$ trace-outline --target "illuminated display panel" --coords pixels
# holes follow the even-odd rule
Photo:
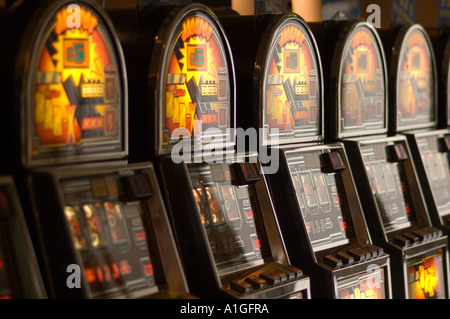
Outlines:
[[[33,83],[30,104],[28,151],[32,160],[66,157],[67,160],[76,155],[85,154],[119,152],[124,150],[124,143],[122,139],[124,104],[122,76],[116,53],[116,49],[106,24],[94,10],[84,5],[80,5],[80,28],[69,28],[67,23],[71,11],[65,6],[61,7],[47,25],[37,53],[36,64],[33,68]]]
[[[383,268],[377,268],[372,271],[368,271],[354,276],[350,278],[338,281],[337,287],[338,293],[338,299],[385,299],[385,274]]]
[[[445,287],[444,266],[443,251],[442,249],[432,255],[424,257],[417,260],[407,262],[407,272],[408,294],[409,299],[446,299]]]
[[[234,266],[239,267],[245,267],[264,263],[263,258],[270,254],[266,236],[258,208],[254,203],[254,198],[248,186],[235,186],[231,184],[231,175],[230,166],[226,164],[193,164],[188,167],[193,188],[193,192],[199,211],[201,219],[206,231],[213,256],[218,270]]]
[[[428,137],[417,137],[416,140],[421,156],[422,162],[424,166],[427,178],[430,185],[434,200],[438,210],[441,213],[448,213],[450,210],[450,174],[449,176],[450,168],[448,157],[448,153],[440,152],[438,148],[438,141],[435,135]]]
[[[375,33],[376,31],[367,24],[361,24],[353,30],[347,38],[344,48],[341,60],[339,86],[339,91],[340,133],[354,133],[360,135],[364,135],[366,131],[385,129],[387,128],[386,117],[386,84],[385,63],[383,53],[378,38]]]
[[[349,217],[349,212],[343,186],[342,181],[338,173],[323,173],[321,169],[320,155],[322,151],[301,152],[286,152],[286,157],[291,177],[291,181],[295,189],[297,201],[299,205],[305,228],[308,234],[311,245],[314,249],[318,250],[327,248],[331,245],[336,246],[347,243],[349,238],[354,236],[352,223]]]
[[[425,30],[416,25],[407,32],[401,46],[397,70],[396,100],[397,108],[397,130],[404,127],[428,124],[433,124],[436,118],[435,110],[435,79],[434,58],[431,51],[431,45]]]
[[[404,170],[401,162],[391,162],[388,160],[387,147],[387,143],[377,143],[369,145],[365,145],[361,147],[361,152],[366,171],[378,208],[386,232],[411,226],[415,221],[415,215],[410,192],[408,187]]]
[[[156,285],[153,264],[149,251],[147,235],[141,215],[142,208],[138,202],[124,203],[119,199],[124,197],[122,185],[118,175],[97,176],[69,179],[62,182],[64,192],[65,204],[64,210],[67,221],[72,234],[72,240],[75,250],[79,252],[82,258],[86,277],[94,297],[105,297],[133,293],[141,295],[146,295],[159,291]]]
[[[226,129],[230,128],[231,108],[231,96],[230,87],[231,77],[228,62],[228,53],[225,49],[217,23],[208,15],[201,11],[196,11],[186,16],[177,26],[174,31],[175,36],[167,56],[167,67],[164,71],[165,76],[164,83],[161,131],[162,146],[167,147],[179,141],[179,136],[189,136],[198,141],[204,136],[221,136],[227,141]]]
[[[281,141],[301,136],[316,136],[320,134],[322,105],[321,95],[322,85],[322,76],[318,58],[318,52],[314,41],[304,23],[300,19],[290,18],[280,25],[274,33],[271,45],[266,56],[263,90],[263,127],[268,129],[267,133],[273,137],[277,136]],[[279,132],[272,132],[273,128]]]

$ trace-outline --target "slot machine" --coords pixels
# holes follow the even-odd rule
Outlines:
[[[329,129],[328,138],[342,141],[350,155],[349,160],[371,236],[375,244],[381,247],[390,255],[393,297],[410,299],[425,298],[448,298],[448,261],[447,238],[440,229],[432,225],[407,138],[403,135],[389,133],[390,122],[395,121],[395,112],[388,109],[388,88],[393,89],[403,87],[423,87],[426,79],[410,78],[405,71],[398,71],[396,80],[391,77],[392,72],[398,70],[392,58],[399,48],[389,46],[385,37],[366,22],[348,23],[344,21],[330,24],[326,30],[324,50],[336,52],[335,57],[328,57],[329,85],[331,112],[328,125]],[[403,98],[425,102],[425,90],[421,90],[416,96],[410,92],[403,92]],[[415,51],[411,47],[407,60],[412,61],[416,60]],[[392,55],[386,59],[384,53],[392,50]],[[395,31],[391,30],[385,34],[393,37]],[[395,103],[389,103],[389,106],[395,108]],[[410,119],[404,119],[408,124]]]
[[[246,127],[267,128],[261,143],[280,156],[278,170],[268,170],[268,165],[264,166],[281,229],[291,261],[295,266],[300,267],[311,277],[311,298],[391,298],[389,257],[383,249],[372,244],[348,162],[346,151],[341,143],[324,144],[324,117],[328,111],[324,107],[324,80],[319,51],[312,28],[299,15],[286,13],[275,15],[231,17],[220,18],[230,39],[236,61],[241,61],[242,65],[237,65],[237,86],[248,89],[237,91],[238,95],[250,109]],[[247,111],[242,109],[237,111],[238,117]]]
[[[436,48],[436,55],[430,38],[426,30],[418,23],[397,36],[404,40],[398,55],[393,55],[390,62],[397,66],[399,72],[412,83],[418,84],[409,86],[403,84],[408,81],[400,77],[393,79],[400,86],[392,102],[397,106],[396,111],[397,119],[393,128],[400,134],[404,134],[407,138],[430,216],[433,225],[442,229],[445,235],[449,236],[450,216],[450,170],[448,158],[450,149],[450,134],[445,119],[447,119],[448,63],[448,33],[444,32],[439,40],[441,42]],[[404,97],[408,94],[413,95],[416,99],[410,100]],[[440,57],[437,61],[435,57]]]
[[[22,1],[9,16],[6,24],[10,33],[5,36],[12,49],[2,62],[2,69],[8,72],[2,78],[5,100],[10,106],[6,117],[2,117],[2,133],[10,140],[8,164],[13,165],[15,177],[27,210],[27,223],[32,230],[33,243],[38,249],[37,257],[49,298],[172,298],[189,296],[179,257],[152,164],[148,162],[127,165],[128,141],[128,98],[126,72],[122,51],[111,23],[105,12],[95,1]]]
[[[191,4],[184,6],[164,6],[151,8],[141,15],[135,30],[129,23],[125,27],[121,22],[133,21],[124,17],[123,11],[113,15],[124,50],[128,68],[131,94],[134,98],[130,103],[130,115],[137,121],[141,121],[130,156],[136,158],[154,155],[158,164],[162,186],[190,291],[199,298],[250,298],[254,299],[279,298],[309,298],[309,277],[300,269],[290,264],[279,229],[256,152],[235,152],[235,108],[246,107],[235,104],[235,75],[233,59],[226,36],[215,14],[206,6],[199,4]],[[155,131],[146,132],[145,128],[152,129],[154,124]]]
[[[419,84],[410,89],[405,86],[399,92],[395,102],[399,105],[397,113],[400,118],[397,122],[397,131],[407,137],[433,225],[441,228],[448,237],[450,227],[450,171],[449,160],[450,132],[447,127],[448,97],[449,58],[449,47],[448,30],[442,33],[437,41],[434,52],[432,42],[424,28],[417,24],[417,31],[412,31],[401,50],[409,50],[414,53],[415,60],[411,62],[411,70],[407,76],[412,79],[416,79]],[[409,90],[410,94],[419,95],[419,100],[415,109],[409,106],[416,106],[405,100],[403,90]],[[394,58],[404,71],[407,52],[403,51]],[[407,120],[413,124],[404,129]],[[417,34],[414,39],[413,32]],[[434,56],[436,51],[436,61]],[[418,128],[414,127],[421,124]]]

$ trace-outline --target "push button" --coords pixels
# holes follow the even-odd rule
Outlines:
[[[344,252],[338,252],[336,255],[342,262],[344,266],[346,265],[350,265],[354,263],[354,257],[353,257],[348,254]]]
[[[295,274],[295,278],[300,277],[303,275],[303,271],[299,268],[296,267],[292,265],[287,265],[283,267],[283,268],[288,270],[294,273]]]
[[[430,233],[431,239],[435,239],[441,237],[443,234],[442,230],[438,228],[434,227],[429,227],[425,228],[425,230],[429,235]]]
[[[378,257],[378,252],[377,250],[373,248],[368,245],[363,247],[363,250],[367,251],[370,254],[369,258],[365,258],[368,259],[372,259]]]
[[[376,246],[371,245],[373,246],[372,247],[378,251],[378,257],[380,257],[384,255],[384,249],[380,247]]]
[[[413,245],[417,244],[419,242],[419,238],[418,236],[413,234],[414,233],[407,233],[403,234],[403,236],[411,241],[409,242]]]
[[[236,279],[230,282],[230,289],[231,289],[241,294],[246,293],[252,290],[252,285],[244,280],[240,279]]]
[[[403,236],[399,235],[398,235],[393,238],[394,243],[395,243],[402,247],[406,247],[406,246],[410,245],[411,241],[407,238]]]
[[[261,289],[267,286],[267,282],[263,279],[253,275],[249,276],[244,280],[248,283],[254,288],[252,289]]]
[[[359,249],[355,248],[348,251],[348,254],[353,257],[356,262],[363,262],[366,258],[366,252],[363,252]]]
[[[281,268],[277,268],[278,271],[285,274],[286,275],[288,280],[290,280],[296,278],[296,274],[293,272],[285,268],[279,267]]]
[[[323,261],[323,263],[331,267],[332,268],[338,268],[342,267],[342,260],[339,259],[334,256],[330,255],[328,255],[324,257],[322,261]]]
[[[287,276],[283,273],[280,272],[276,270],[270,270],[260,274],[260,277],[266,281],[271,285],[278,284],[282,282],[287,280]]]
[[[427,232],[427,230],[425,229],[419,229],[421,230],[417,230],[413,231],[413,235],[416,235],[419,239],[421,241],[428,241],[432,239],[433,237],[433,236],[432,232]]]
[[[371,252],[366,250],[367,249],[359,248],[355,248],[361,252],[361,254],[364,254],[365,256],[365,260],[368,260],[372,258],[372,254]]]

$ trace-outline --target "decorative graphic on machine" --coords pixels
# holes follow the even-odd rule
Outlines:
[[[434,69],[430,46],[426,39],[422,30],[418,28],[413,28],[407,35],[403,41],[400,51],[397,79],[397,94],[396,98],[397,104],[397,127],[422,123],[426,123],[435,120],[435,92]]]
[[[168,57],[168,67],[166,71],[164,114],[162,133],[162,144],[166,146],[179,141],[179,135],[172,136],[175,130],[184,132],[184,136],[197,137],[207,133],[207,129],[216,129],[215,132],[219,134],[225,134],[225,130],[230,124],[230,89],[229,68],[227,60],[227,53],[222,42],[218,28],[206,15],[199,12],[184,19],[176,31],[178,35],[174,41],[173,48]]]
[[[440,250],[432,255],[424,257],[424,258],[408,264],[407,268],[408,298],[413,299],[445,299],[444,267],[443,254],[442,250]]]
[[[340,107],[342,131],[373,129],[383,128],[387,125],[385,122],[385,94],[384,67],[379,45],[372,31],[366,25],[361,25],[349,36],[343,52],[342,62],[340,68],[340,85],[341,93],[339,103]]]
[[[281,137],[291,138],[300,135],[313,135],[318,133],[320,110],[320,77],[316,54],[313,47],[313,43],[305,28],[295,19],[284,24],[273,37],[271,50],[267,56],[265,76],[263,107],[263,125],[269,129],[276,128]]]
[[[385,286],[384,269],[377,268],[374,274],[370,272],[355,275],[347,279],[341,280],[338,283],[338,299],[385,299]]]
[[[73,154],[113,151],[122,150],[121,130],[122,108],[122,89],[115,50],[106,26],[93,10],[80,6],[81,22],[80,28],[68,28],[66,23],[68,14],[65,6],[59,10],[52,21],[46,28],[42,45],[38,52],[38,58],[34,77],[35,81],[32,104],[32,128],[29,145],[32,159],[59,156],[69,156]]]

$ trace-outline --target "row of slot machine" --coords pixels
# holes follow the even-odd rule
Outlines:
[[[448,242],[450,207],[448,82],[450,49],[447,32],[433,42],[424,28],[417,24],[378,30],[364,20],[336,20],[309,24],[295,13],[277,13],[251,16],[214,12],[203,4],[151,6],[137,15],[136,8],[106,10],[92,0],[48,1],[23,0],[1,11],[1,35],[9,45],[1,60],[1,87],[0,132],[2,148],[0,190],[0,295],[4,298],[179,298],[261,299],[360,298],[385,299],[449,298]],[[245,148],[245,139],[254,143]]]

